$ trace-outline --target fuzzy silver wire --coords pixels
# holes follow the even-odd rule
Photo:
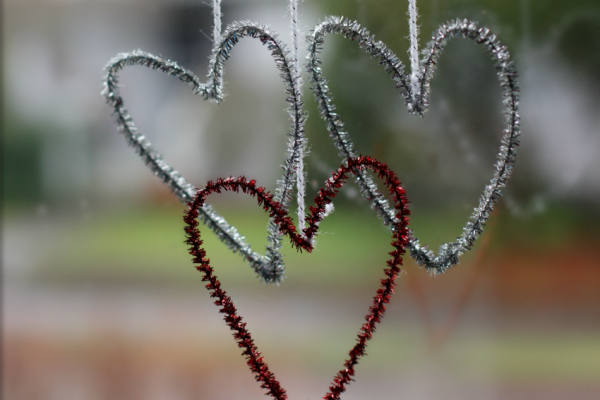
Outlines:
[[[423,57],[419,64],[420,75],[415,90],[411,84],[411,77],[404,72],[404,66],[398,57],[381,41],[376,41],[369,31],[356,22],[340,17],[328,17],[316,27],[307,39],[310,43],[306,69],[310,77],[311,87],[319,108],[321,117],[326,121],[329,134],[345,160],[356,156],[353,143],[338,114],[329,91],[327,80],[323,76],[319,54],[322,50],[326,34],[332,33],[341,35],[355,42],[382,65],[386,73],[391,74],[392,79],[406,101],[406,105],[410,113],[422,116],[427,109],[430,92],[430,83],[438,60],[448,40],[455,38],[469,39],[484,47],[494,62],[502,90],[505,125],[493,177],[484,190],[479,202],[461,235],[456,241],[443,244],[437,255],[420,244],[418,238],[413,236],[410,243],[410,255],[419,265],[434,275],[443,273],[458,263],[460,255],[471,248],[477,238],[481,234],[495,204],[501,195],[500,191],[510,177],[515,159],[520,133],[520,118],[518,113],[519,95],[519,86],[517,80],[517,73],[508,51],[487,28],[478,28],[476,24],[467,20],[456,20],[441,26],[423,51]],[[372,205],[387,226],[394,221],[394,212],[378,190],[370,176],[361,171],[356,171],[358,183],[364,196],[371,201]]]
[[[292,128],[288,133],[288,146],[283,165],[283,176],[277,183],[275,199],[288,207],[291,201],[296,168],[305,146],[304,129],[306,117],[297,87],[291,59],[284,43],[265,27],[252,22],[242,21],[233,23],[223,33],[219,42],[215,43],[211,56],[207,83],[202,83],[194,73],[181,67],[175,62],[138,50],[131,53],[120,54],[111,60],[105,68],[106,74],[104,80],[102,93],[113,108],[119,130],[153,172],[166,183],[182,202],[189,202],[196,193],[195,189],[155,151],[148,139],[140,133],[124,104],[119,92],[117,75],[120,70],[129,65],[140,65],[163,72],[189,84],[196,94],[202,95],[205,100],[212,100],[218,103],[223,100],[223,64],[230,56],[230,52],[240,39],[247,37],[258,39],[268,47],[284,82]],[[281,233],[271,218],[268,224],[268,245],[264,256],[253,251],[236,229],[214,211],[210,205],[206,205],[200,210],[201,220],[232,250],[250,262],[251,266],[265,282],[281,282],[284,272],[283,257],[280,252],[281,246]]]

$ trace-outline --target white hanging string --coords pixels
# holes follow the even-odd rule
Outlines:
[[[418,36],[419,32],[417,23],[418,15],[418,10],[416,6],[416,0],[408,0],[409,4],[408,8],[410,36],[410,48],[409,50],[411,66],[411,84],[413,92],[413,99],[416,99],[420,95],[419,84],[420,77],[419,64]]]
[[[298,39],[299,35],[298,20],[298,4],[297,0],[290,0],[290,5],[289,3],[291,14],[291,26],[292,30],[291,31],[293,46],[293,51],[294,59],[293,63],[297,74],[299,70],[299,48]]]
[[[294,86],[295,92],[301,97],[301,88],[302,84],[299,63],[299,43],[298,4],[298,0],[290,0],[289,4],[291,16],[291,31],[293,51],[293,56]],[[298,224],[300,232],[305,228],[305,192],[304,169],[303,161],[304,155],[304,145],[299,148],[297,171],[296,169],[297,199],[298,207],[297,211],[299,223]]]
[[[299,40],[300,32],[298,20],[298,0],[289,0],[289,5],[291,16],[291,30],[293,54],[292,66],[293,82],[294,91],[301,97],[301,91],[302,83],[299,64]],[[297,157],[296,174],[297,196],[298,209],[297,212],[299,221],[298,226],[301,232],[305,227],[305,187],[304,166],[303,162],[304,154],[304,145],[300,145]],[[221,0],[213,0],[213,14],[214,20],[213,39],[215,44],[220,41],[221,29]]]
[[[221,32],[221,20],[222,16],[221,9],[221,0],[213,0],[213,15],[214,19],[213,36],[213,42],[215,45],[220,42]]]

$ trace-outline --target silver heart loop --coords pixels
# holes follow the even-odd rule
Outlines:
[[[291,120],[291,129],[288,134],[289,138],[288,149],[283,162],[283,176],[277,183],[275,199],[288,207],[291,200],[296,169],[306,146],[304,136],[304,126],[306,118],[300,98],[299,85],[295,84],[298,77],[292,70],[292,63],[285,45],[267,28],[256,23],[244,21],[231,24],[221,36],[219,42],[213,47],[207,83],[203,84],[194,73],[181,67],[175,62],[138,50],[131,53],[121,54],[111,60],[105,68],[106,73],[103,84],[104,88],[102,92],[108,104],[113,107],[119,130],[156,176],[164,181],[182,202],[190,202],[196,194],[196,189],[171,167],[153,147],[148,139],[140,133],[124,104],[119,92],[117,73],[127,65],[140,65],[166,73],[191,86],[195,93],[203,96],[205,100],[212,100],[218,103],[223,100],[223,64],[230,56],[231,50],[240,39],[247,37],[258,39],[268,47],[284,82]],[[282,235],[274,222],[270,220],[268,224],[268,244],[265,256],[253,251],[236,229],[207,204],[199,210],[201,218],[233,252],[239,252],[244,259],[248,260],[251,266],[265,282],[281,282],[284,272],[283,257],[280,252]]]
[[[469,250],[483,229],[497,200],[501,195],[500,191],[510,177],[515,159],[520,133],[520,118],[518,113],[519,91],[516,72],[508,51],[487,28],[478,28],[476,23],[465,20],[457,20],[441,26],[423,51],[423,58],[416,73],[417,86],[413,89],[410,76],[404,72],[404,66],[398,57],[381,41],[376,41],[369,31],[356,22],[340,17],[328,17],[316,27],[307,39],[310,43],[306,69],[310,77],[313,93],[318,104],[322,118],[326,121],[329,134],[344,159],[354,158],[357,154],[350,136],[345,130],[331,97],[326,79],[322,77],[321,61],[319,57],[327,33],[339,34],[356,42],[372,57],[377,59],[401,91],[401,96],[405,97],[408,111],[413,114],[421,115],[427,110],[430,91],[430,84],[438,59],[448,40],[455,38],[467,38],[483,46],[494,62],[502,90],[505,124],[504,132],[496,162],[494,175],[489,184],[485,187],[478,206],[463,229],[463,233],[456,241],[442,244],[437,256],[431,251],[420,245],[418,238],[413,236],[410,243],[410,255],[422,267],[432,274],[441,274],[457,263],[460,255]],[[370,176],[361,171],[356,171],[358,183],[364,196],[371,201],[371,207],[375,209],[387,226],[394,221],[394,212],[378,190]]]

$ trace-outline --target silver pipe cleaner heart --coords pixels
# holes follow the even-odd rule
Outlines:
[[[431,274],[441,274],[458,263],[460,255],[471,248],[477,238],[481,234],[495,204],[501,195],[500,191],[510,177],[515,159],[520,133],[520,118],[518,113],[519,89],[516,72],[508,51],[487,28],[478,28],[476,24],[467,20],[457,20],[441,26],[422,52],[423,58],[418,60],[418,37],[416,0],[409,0],[410,48],[412,74],[408,76],[401,61],[385,44],[379,41],[357,22],[340,17],[328,17],[314,29],[307,39],[310,44],[306,69],[310,77],[311,87],[322,117],[326,121],[329,134],[344,160],[356,157],[353,143],[336,111],[327,81],[323,76],[319,55],[322,50],[326,34],[339,34],[357,43],[369,55],[383,65],[385,72],[392,75],[392,79],[406,101],[406,105],[410,113],[422,116],[427,109],[430,92],[430,82],[438,60],[448,40],[455,38],[467,38],[483,46],[494,62],[502,90],[505,124],[493,177],[484,190],[478,205],[457,240],[441,245],[437,256],[420,244],[418,238],[412,236],[410,243],[410,256]],[[370,176],[363,171],[356,171],[356,178],[364,197],[371,201],[371,205],[387,225],[394,223],[394,212],[377,188]]]
[[[301,99],[301,84],[298,64],[297,23],[297,0],[291,0],[294,54],[292,59],[284,43],[266,27],[248,21],[235,22],[222,33],[220,31],[221,17],[220,0],[213,0],[213,13],[215,21],[213,34],[214,44],[210,60],[207,83],[202,83],[194,73],[181,67],[175,62],[138,50],[131,53],[123,53],[112,59],[105,68],[106,73],[103,92],[107,102],[113,107],[119,129],[126,139],[155,174],[160,177],[183,202],[189,202],[195,194],[195,189],[155,151],[148,139],[139,132],[120,95],[117,76],[119,71],[129,65],[140,65],[160,71],[175,77],[191,86],[196,94],[202,95],[205,100],[212,100],[218,103],[223,100],[223,64],[230,56],[230,52],[240,39],[247,37],[258,39],[269,49],[284,82],[291,121],[287,151],[284,158],[282,179],[278,180],[275,195],[276,200],[288,208],[291,201],[294,176],[297,180],[300,227],[304,228],[304,174],[302,161],[305,151],[304,126],[306,118]],[[232,251],[240,253],[243,258],[249,261],[251,266],[265,282],[280,282],[284,272],[283,257],[280,252],[282,235],[272,219],[268,222],[268,242],[266,254],[262,255],[254,251],[237,230],[207,204],[200,211],[201,218]]]

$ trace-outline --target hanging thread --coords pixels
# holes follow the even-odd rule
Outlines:
[[[298,14],[298,0],[290,0],[289,4],[291,16],[291,31],[293,52],[292,69],[293,70],[294,88],[296,93],[301,97],[301,89],[302,83],[299,64],[299,37]],[[296,175],[297,195],[297,199],[298,207],[297,212],[299,223],[298,221],[298,226],[301,232],[305,227],[305,181],[303,159],[305,154],[304,147],[306,146],[301,146],[300,151],[298,155]]]
[[[213,43],[219,43],[221,35],[221,20],[222,16],[221,9],[221,0],[213,0],[213,15],[214,19],[213,34]]]
[[[417,23],[418,15],[418,10],[416,6],[416,0],[409,0],[409,7],[408,7],[410,39],[410,48],[409,50],[411,66],[411,85],[413,93],[413,99],[416,99],[420,94],[419,84],[420,78],[419,61],[418,38],[419,31]]]

